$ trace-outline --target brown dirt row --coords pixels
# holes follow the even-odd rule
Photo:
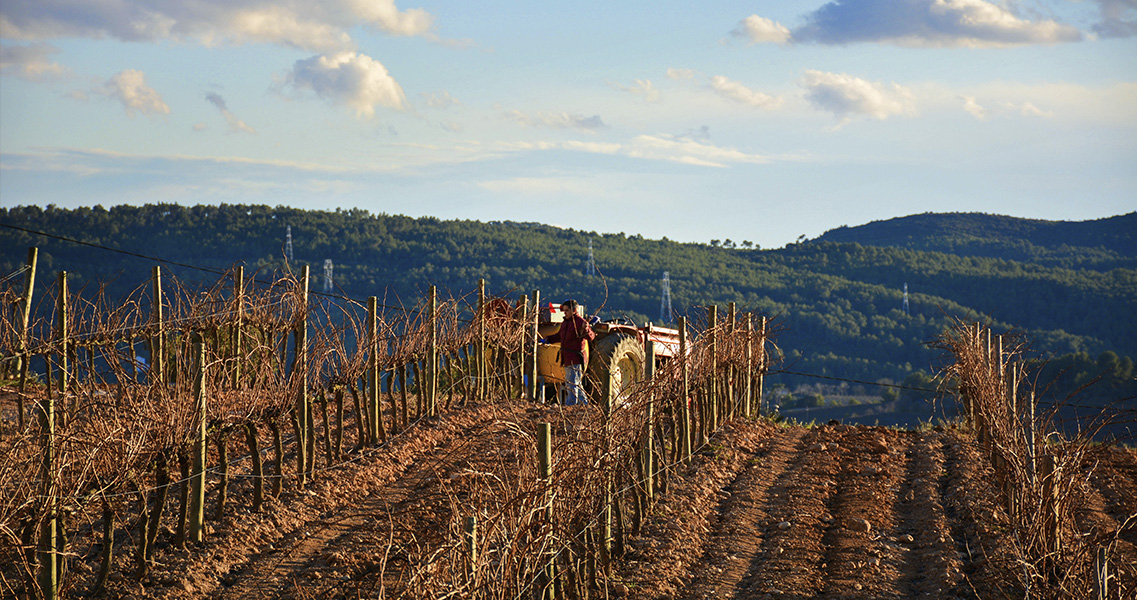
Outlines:
[[[776,427],[763,423],[728,426],[711,444],[720,451],[700,456],[699,470],[680,474],[671,494],[657,505],[642,537],[632,544],[640,549],[620,571],[626,586],[618,591],[636,598],[947,598],[1002,597],[1002,581],[989,571],[1007,558],[1000,552],[1000,517],[976,451],[952,431],[905,432],[873,427],[824,426],[809,429]]]

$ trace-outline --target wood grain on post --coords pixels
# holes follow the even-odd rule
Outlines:
[[[745,330],[746,334],[745,355],[745,371],[743,379],[744,383],[743,396],[743,412],[746,419],[753,418],[752,388],[753,336],[753,323],[751,314],[747,313],[745,316],[746,325]]]
[[[297,482],[299,489],[305,489],[309,464],[310,432],[307,381],[307,306],[309,275],[310,267],[304,264],[299,284],[300,306],[301,316],[293,333],[294,343],[293,375],[297,378],[297,390],[293,408],[297,434],[296,446]]]
[[[646,492],[646,499],[650,504],[654,499],[654,439],[653,430],[655,400],[651,387],[655,374],[655,342],[648,338],[645,342],[645,382],[649,388],[649,392],[642,438],[643,448],[642,458],[644,475],[644,485]]]
[[[477,526],[477,519],[476,515],[468,515],[465,521],[464,538],[467,554],[467,581],[473,581],[475,577],[478,557]]]

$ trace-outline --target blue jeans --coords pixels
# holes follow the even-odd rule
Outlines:
[[[565,406],[571,406],[579,404],[587,404],[588,402],[582,386],[583,370],[583,365],[565,365],[564,368],[567,391]]]

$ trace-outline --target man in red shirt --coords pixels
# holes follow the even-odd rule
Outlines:
[[[578,303],[570,298],[561,304],[561,308],[564,313],[564,319],[558,331],[547,337],[549,343],[561,342],[561,363],[564,368],[567,391],[566,405],[587,404],[587,399],[582,386],[583,372],[588,360],[588,342],[595,340],[595,334],[585,320],[578,313]]]

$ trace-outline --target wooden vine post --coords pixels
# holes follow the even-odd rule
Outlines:
[[[758,370],[755,393],[759,412],[762,413],[763,399],[763,391],[764,377],[766,369],[766,354],[765,345],[767,333],[767,319],[764,315],[759,317],[758,338],[758,357],[757,362]]]
[[[540,316],[540,291],[535,289],[532,293],[533,312],[532,325],[532,334],[528,342],[530,358],[532,362],[529,366],[528,376],[528,395],[530,400],[534,401],[538,400],[538,361],[537,356],[539,340],[540,337],[538,331]]]
[[[307,333],[308,325],[308,299],[310,266],[303,265],[299,291],[300,297],[299,306],[300,316],[294,332],[294,363],[293,374],[298,377],[298,388],[294,408],[298,426],[297,447],[297,470],[298,488],[305,489],[312,461],[311,455],[314,444],[314,429],[308,393]]]
[[[368,328],[368,346],[370,354],[370,359],[367,412],[370,425],[369,436],[373,443],[376,439],[383,443],[387,442],[387,433],[383,419],[381,401],[381,369],[379,361],[378,308],[378,298],[372,295],[369,299]]]
[[[59,382],[59,388],[61,399],[65,398],[69,385],[69,367],[68,360],[71,348],[69,337],[69,318],[67,272],[62,270],[58,275],[59,293],[57,299],[58,322],[56,333],[60,346],[60,354],[59,367],[60,371]],[[66,402],[65,400],[63,418],[66,423]]]
[[[58,500],[55,496],[54,476],[55,466],[55,401],[50,395],[41,401],[40,421],[41,429],[41,477],[42,481],[41,494],[44,504],[43,519],[41,523],[37,551],[39,565],[38,580],[40,591],[45,600],[55,600],[59,593],[59,558],[62,549],[58,547]]]
[[[486,352],[486,326],[485,279],[479,279],[478,288],[478,332],[476,366],[476,391],[475,398],[480,402],[485,400],[487,392],[486,377],[487,373]]]
[[[692,426],[690,406],[689,373],[686,318],[681,316],[677,320],[679,332],[681,370],[681,392],[680,403],[682,438],[682,457],[690,464],[692,452]]]
[[[728,305],[728,312],[727,351],[730,359],[726,365],[725,384],[726,392],[727,418],[732,419],[736,416],[737,409],[736,378],[737,374],[734,362],[736,342],[735,338],[736,332],[736,303],[732,301]]]
[[[150,343],[151,372],[154,373],[152,381],[160,386],[164,386],[166,381],[166,361],[164,323],[164,304],[161,281],[161,269],[159,265],[155,265],[152,269],[153,297],[152,319],[155,332]]]
[[[244,314],[243,306],[244,302],[244,266],[237,266],[234,274],[235,300],[235,318],[233,326],[231,344],[233,360],[232,373],[232,384],[234,390],[240,388],[243,358],[242,337]]]
[[[653,427],[655,398],[651,387],[655,374],[655,342],[648,338],[645,342],[645,382],[649,390],[642,440],[643,446],[642,455],[645,495],[646,502],[650,505],[654,499],[654,431]]]
[[[438,340],[438,308],[437,289],[436,285],[431,285],[429,291],[429,318],[430,330],[428,371],[427,375],[428,391],[427,412],[429,416],[433,417],[437,415],[437,400],[439,363]]]
[[[208,421],[207,417],[205,387],[205,351],[204,342],[200,333],[194,333],[193,345],[196,362],[196,373],[194,381],[194,389],[197,417],[199,425],[195,433],[192,452],[192,464],[190,478],[189,517],[189,542],[199,544],[204,541],[205,476],[206,464]]]
[[[23,431],[25,424],[25,417],[24,396],[31,358],[29,354],[29,336],[28,332],[38,258],[38,248],[30,247],[28,251],[27,269],[24,284],[24,293],[20,310],[19,355],[19,385],[17,397],[18,416],[17,417],[19,430]]]
[[[745,365],[743,397],[743,411],[744,417],[748,419],[753,418],[752,387],[752,375],[753,371],[752,367],[753,357],[753,328],[752,315],[748,312],[745,317],[746,324],[745,331]]]
[[[465,520],[464,537],[468,563],[466,573],[468,581],[472,582],[475,577],[478,555],[477,532],[477,519],[476,515],[468,515]]]
[[[710,379],[708,403],[710,416],[709,423],[708,437],[718,430],[719,425],[718,388],[718,354],[717,317],[718,313],[716,305],[710,305],[708,309],[708,318],[710,338]]]
[[[549,530],[549,538],[552,539],[553,519],[552,467],[552,447],[551,424],[547,422],[537,423],[538,478],[545,490],[544,499],[545,511],[544,509],[545,523]],[[551,548],[546,550],[547,560],[537,578],[537,584],[534,590],[534,600],[555,600],[556,574],[554,561],[556,553]]]

